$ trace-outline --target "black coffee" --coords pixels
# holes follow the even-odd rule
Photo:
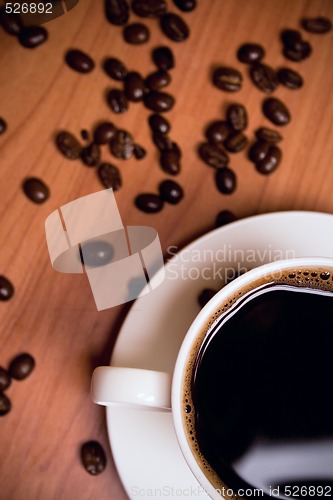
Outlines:
[[[246,498],[253,496],[257,490],[262,498],[298,498],[297,493],[303,485],[302,498],[333,496],[333,404],[332,395],[333,365],[332,361],[333,343],[333,276],[325,270],[303,269],[290,272],[278,280],[259,284],[259,289],[243,290],[220,308],[202,336],[204,340],[194,347],[188,361],[189,370],[184,381],[185,386],[184,413],[188,439],[200,466],[216,488],[228,487],[235,494],[247,490]]]

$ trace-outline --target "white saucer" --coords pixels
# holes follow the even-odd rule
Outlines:
[[[221,278],[213,276],[214,272],[223,272],[225,268],[237,268],[237,262],[249,269],[273,260],[290,257],[317,256],[333,257],[333,215],[309,212],[282,212],[256,216],[238,221],[208,233],[185,248],[165,266],[166,277],[164,282],[152,292],[138,299],[132,307],[122,327],[112,355],[111,364],[117,366],[145,368],[172,372],[180,345],[187,330],[200,309],[197,300],[200,290],[209,287],[219,289],[223,284]],[[107,420],[110,443],[118,471],[129,498],[149,499],[163,497],[174,498],[207,498],[188,467],[178,447],[170,413],[107,407]]]

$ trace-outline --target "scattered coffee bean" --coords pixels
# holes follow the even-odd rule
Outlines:
[[[312,48],[309,42],[305,42],[302,42],[302,49],[299,51],[294,50],[287,47],[284,48],[283,53],[286,58],[295,62],[299,62],[305,59],[310,56],[312,52]]]
[[[232,194],[236,190],[237,184],[237,179],[235,174],[233,170],[228,167],[225,167],[217,169],[215,179],[217,188],[221,193],[226,194]]]
[[[167,120],[162,116],[158,114],[154,113],[155,114],[150,115],[148,121],[151,128],[153,132],[158,132],[162,134],[165,134],[169,132],[171,127],[169,121]]]
[[[8,35],[18,36],[23,28],[24,28],[20,15],[15,13],[7,13],[4,8],[2,9],[1,7],[0,12],[0,25]]]
[[[107,58],[104,62],[103,67],[106,74],[111,78],[117,81],[123,81],[127,74],[127,69],[123,63],[119,60],[115,58]]]
[[[146,193],[147,194],[142,194],[136,197],[135,204],[137,208],[144,212],[149,213],[156,213],[162,210],[164,204],[163,201],[158,195],[154,194]]]
[[[265,55],[265,51],[264,49],[261,45],[253,43],[246,43],[248,44],[244,44],[238,49],[237,56],[239,61],[244,63],[251,64],[260,62],[264,57]]]
[[[160,151],[167,150],[171,150],[172,148],[172,142],[170,138],[165,134],[163,134],[159,132],[154,132],[152,136],[153,141],[156,146]]]
[[[331,21],[327,18],[323,17],[318,17],[316,18],[306,18],[302,19],[301,24],[303,28],[307,31],[311,33],[318,34],[324,34],[328,32],[332,29],[332,25]]]
[[[3,416],[8,413],[11,409],[11,402],[9,398],[3,393],[0,392],[0,416]]]
[[[110,151],[116,158],[121,159],[129,159],[133,154],[134,145],[132,136],[125,130],[120,129],[116,131],[116,132],[113,138],[110,143]]]
[[[275,130],[267,128],[268,127],[260,127],[255,133],[256,136],[259,141],[266,141],[273,144],[280,142],[283,139],[279,132]]]
[[[204,288],[198,297],[198,302],[200,307],[202,308],[216,295],[217,291],[209,288]]]
[[[0,301],[7,301],[11,299],[14,294],[14,288],[11,282],[5,277],[0,275]]]
[[[291,119],[290,113],[288,109],[283,102],[276,98],[269,98],[264,101],[263,106],[263,111],[265,116],[272,122],[276,125],[282,126],[288,124]]]
[[[71,133],[63,131],[57,134],[56,139],[56,144],[59,150],[67,159],[74,160],[79,158],[81,153],[82,147],[78,140]]]
[[[261,173],[266,175],[271,173],[276,170],[280,163],[282,157],[282,153],[280,148],[274,145],[270,145],[267,153],[264,158],[257,162],[255,166],[256,166],[257,171]]]
[[[108,92],[107,96],[107,100],[108,104],[113,112],[117,114],[123,113],[127,111],[128,109],[128,101],[125,94],[122,90],[116,89],[112,89]]]
[[[167,9],[167,5],[165,0],[133,0],[131,5],[134,13],[140,17],[157,18],[166,13]]]
[[[22,380],[28,377],[33,370],[35,366],[35,360],[30,354],[26,353],[22,353],[14,358],[11,362],[9,366],[8,372],[11,377],[17,380]]]
[[[226,138],[227,138],[230,132],[230,127],[226,121],[215,121],[210,124],[205,133],[206,137],[210,143],[215,144],[222,144]]]
[[[22,186],[24,192],[28,198],[32,201],[37,204],[42,204],[48,199],[50,195],[50,191],[47,185],[41,180],[37,178],[32,177],[25,180]]]
[[[149,75],[148,76],[145,81],[146,86],[151,90],[158,90],[166,86],[171,82],[171,78],[169,73],[164,70],[159,70],[155,72],[154,72]]]
[[[81,450],[81,460],[84,467],[87,472],[92,475],[97,475],[103,472],[106,466],[106,462],[107,462],[105,453],[101,445],[96,441],[89,441],[82,445]]]
[[[140,23],[134,23],[126,26],[123,31],[123,35],[126,42],[131,44],[138,45],[145,43],[149,40],[150,36],[150,32],[148,28],[144,24]]]
[[[160,158],[160,164],[163,170],[170,175],[178,175],[180,172],[181,168],[180,161],[180,157],[179,153],[176,148],[171,148],[173,149],[166,149],[161,151]]]
[[[263,140],[259,140],[252,144],[252,145],[249,151],[249,159],[256,164],[258,162],[264,159],[268,152],[271,145],[271,144]]]
[[[232,92],[241,90],[243,77],[239,71],[233,68],[227,67],[219,67],[214,71],[213,76],[213,84],[218,88],[225,91]]]
[[[289,68],[280,68],[277,73],[277,76],[280,83],[290,89],[297,89],[303,86],[303,79],[301,75],[297,72],[296,71]]]
[[[10,385],[11,383],[11,379],[8,373],[4,368],[0,367],[0,393],[7,389]]]
[[[117,25],[122,25],[126,24],[129,18],[129,8],[128,4],[126,0],[105,0],[105,12],[107,20],[112,24]]]
[[[100,124],[99,124],[95,130],[94,133],[94,142],[99,145],[103,145],[109,143],[114,136],[117,130],[113,123],[109,122],[104,122]]]
[[[111,188],[115,191],[119,190],[122,186],[122,182],[121,175],[119,169],[115,166],[109,163],[102,163],[98,168],[98,176],[100,180],[104,187],[108,189]]]
[[[22,46],[26,48],[35,48],[40,45],[44,43],[48,38],[48,32],[44,27],[40,26],[29,26],[31,27],[26,27],[21,30],[18,36],[19,41]]]
[[[302,35],[299,31],[292,29],[287,29],[282,31],[281,35],[281,39],[284,45],[288,48],[296,51],[300,51],[302,48]]]
[[[237,220],[237,218],[231,211],[227,210],[222,210],[224,211],[219,212],[216,218],[215,225],[216,228],[221,227]]]
[[[133,147],[133,152],[136,159],[139,160],[143,159],[146,156],[147,152],[142,146],[138,144],[134,144]]]
[[[86,241],[81,243],[81,253],[82,263],[87,267],[101,267],[106,265],[112,261],[114,254],[114,248],[108,241],[98,240],[94,240]]]
[[[185,40],[189,37],[190,32],[188,26],[182,18],[176,14],[172,13],[164,14],[160,19],[160,25],[163,32],[167,37],[176,42],[181,42]]]
[[[207,164],[212,167],[219,169],[226,166],[229,162],[229,158],[227,154],[223,149],[223,148],[211,143],[202,143],[199,147],[199,154],[202,160]]]
[[[81,138],[85,141],[89,141],[90,139],[90,135],[88,131],[89,130],[83,129],[81,131]]]
[[[4,133],[7,129],[7,124],[5,120],[1,117],[0,118],[0,135]]]
[[[151,91],[144,95],[144,103],[147,108],[158,113],[163,112],[169,111],[174,106],[175,100],[173,96],[169,94],[164,92],[155,91]]]
[[[67,52],[65,56],[65,60],[68,66],[72,69],[77,72],[86,74],[91,72],[95,68],[95,64],[91,57],[82,51],[77,49],[72,49]]]
[[[160,197],[165,201],[171,204],[177,204],[182,200],[184,196],[184,192],[182,187],[176,182],[172,180],[166,180],[161,183],[159,187]]]
[[[242,131],[246,129],[248,124],[248,117],[246,109],[242,104],[233,104],[227,107],[227,119],[229,124],[233,130],[238,131]]]
[[[174,68],[175,66],[174,56],[173,53],[169,47],[164,46],[160,46],[160,47],[155,48],[152,53],[152,58],[154,63],[158,68],[158,69],[167,71]]]
[[[128,73],[124,80],[124,92],[128,100],[135,102],[140,101],[143,97],[145,93],[145,84],[143,79],[141,75],[137,72],[132,71]]]
[[[100,161],[101,155],[100,147],[96,144],[93,141],[91,144],[81,150],[81,159],[84,164],[89,167],[94,167],[98,165]]]
[[[248,142],[248,140],[246,136],[241,132],[236,131],[231,133],[225,141],[224,144],[225,147],[228,152],[235,153],[242,151],[247,146]]]
[[[267,65],[262,63],[256,63],[250,66],[250,75],[252,80],[257,87],[261,90],[266,93],[270,93],[274,91],[277,87],[279,83],[274,69]]]
[[[184,12],[189,12],[195,9],[197,4],[196,0],[173,0],[173,2],[178,8],[179,9]]]

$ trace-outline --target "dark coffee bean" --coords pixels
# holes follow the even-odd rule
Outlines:
[[[276,98],[269,98],[264,101],[263,106],[263,111],[265,116],[276,125],[282,126],[288,124],[291,119],[290,113],[288,109],[283,102]]]
[[[127,69],[123,63],[119,60],[115,58],[107,58],[104,62],[103,67],[106,74],[111,78],[117,81],[121,81],[126,77],[127,73]]]
[[[80,133],[81,133],[81,138],[85,141],[89,141],[90,139],[90,135],[88,131],[89,130],[83,129],[82,129]]]
[[[14,358],[11,362],[9,366],[8,372],[11,377],[17,380],[22,380],[28,377],[33,370],[35,366],[35,360],[30,354],[26,353],[22,353]]]
[[[307,58],[311,55],[312,51],[312,48],[309,42],[303,41],[302,45],[300,50],[296,50],[285,47],[283,51],[283,54],[286,58],[295,62],[299,62]]]
[[[248,117],[246,109],[242,104],[233,104],[227,107],[227,118],[228,122],[232,129],[238,131],[242,131],[246,129],[248,124]]]
[[[271,173],[276,170],[280,163],[282,157],[282,153],[280,148],[274,145],[270,145],[269,149],[267,153],[264,158],[260,160],[256,163],[256,167],[257,171],[261,173],[266,175]]]
[[[17,36],[19,35],[24,26],[21,19],[20,15],[15,13],[7,13],[6,14],[5,9],[0,9],[0,25],[4,30],[4,31],[10,35]]]
[[[255,133],[256,136],[259,141],[266,141],[273,144],[280,142],[283,138],[278,131],[270,129],[266,127],[260,127]]]
[[[147,152],[143,147],[138,144],[134,144],[133,147],[133,152],[136,159],[139,160],[143,159],[146,156]]]
[[[259,140],[252,144],[252,145],[249,151],[249,158],[252,162],[256,163],[260,161],[265,158],[268,152],[271,145],[271,144],[265,141]]]
[[[303,86],[303,79],[301,75],[297,72],[289,68],[282,68],[278,70],[277,75],[279,82],[290,89],[297,89]]]
[[[222,144],[224,141],[228,136],[230,132],[230,128],[227,122],[225,121],[215,121],[210,124],[205,133],[206,136],[209,142],[213,144]]]
[[[114,248],[109,242],[95,239],[95,240],[86,241],[81,243],[81,249],[82,261],[85,266],[96,267],[100,267],[104,266],[108,264],[112,261],[114,254]]]
[[[44,27],[40,26],[31,26],[27,27],[20,31],[18,38],[21,45],[26,48],[35,48],[40,45],[44,43],[48,38],[48,32]]]
[[[232,92],[241,90],[243,77],[239,71],[233,68],[229,67],[219,67],[214,71],[213,76],[213,84],[218,88],[225,91]]]
[[[132,9],[134,13],[140,17],[157,18],[166,13],[167,9],[167,5],[165,0],[132,0]]]
[[[150,115],[148,121],[151,128],[153,132],[158,132],[162,134],[165,134],[169,132],[171,127],[169,121],[164,118],[164,117],[160,115],[155,113],[155,114]]]
[[[161,183],[159,187],[160,197],[165,201],[171,204],[177,204],[182,200],[184,196],[184,192],[182,187],[176,182],[172,180],[166,180]]]
[[[227,167],[217,169],[215,179],[217,188],[221,193],[226,194],[232,194],[236,190],[237,184],[237,179],[234,171]]]
[[[128,100],[135,102],[139,101],[143,98],[145,91],[145,86],[144,81],[141,75],[137,72],[132,71],[128,73],[124,80],[124,92]]]
[[[119,190],[122,186],[122,182],[121,175],[119,169],[115,166],[109,163],[102,163],[98,168],[98,176],[101,182],[107,189],[111,188],[115,191]]]
[[[95,68],[95,64],[91,57],[82,51],[77,49],[72,49],[66,52],[65,60],[69,67],[75,71],[82,73],[89,73]]]
[[[110,122],[104,122],[100,124],[99,124],[95,130],[94,133],[94,142],[99,145],[101,145],[109,143],[114,136],[117,130],[115,126]]]
[[[324,34],[328,32],[332,29],[332,25],[331,21],[327,18],[323,17],[318,17],[316,18],[306,18],[302,19],[301,24],[303,28],[307,31],[311,33],[320,34]]]
[[[198,302],[200,307],[202,308],[216,295],[217,291],[209,288],[204,288],[198,297]]]
[[[167,86],[171,81],[171,78],[169,73],[164,70],[159,70],[155,72],[154,72],[149,75],[148,76],[145,81],[146,86],[151,90],[158,90],[163,87]]]
[[[216,228],[221,227],[237,220],[237,218],[231,211],[227,210],[222,210],[224,211],[219,212],[216,218],[215,225]]]
[[[123,31],[123,35],[126,42],[132,44],[137,45],[145,43],[149,40],[150,36],[150,32],[148,28],[144,24],[140,23],[134,23],[126,26]]]
[[[226,152],[222,148],[210,143],[202,143],[199,147],[199,154],[202,160],[207,164],[215,168],[219,169],[226,166],[229,162],[229,158]]]
[[[126,0],[105,0],[105,14],[108,21],[112,24],[118,25],[122,25],[126,24],[129,18],[129,8],[128,4]]]
[[[0,392],[0,416],[3,416],[8,413],[11,409],[11,402],[9,398],[3,393]]]
[[[81,153],[82,147],[78,140],[70,133],[65,131],[57,134],[56,139],[56,144],[60,152],[67,158],[73,160],[79,158]]]
[[[177,175],[179,174],[181,169],[180,158],[178,151],[174,148],[170,149],[166,149],[162,151],[161,150],[160,159],[160,164],[163,170],[164,171],[170,175]]]
[[[47,185],[41,180],[37,178],[29,178],[24,181],[22,188],[24,192],[28,198],[32,201],[37,204],[42,204],[48,199],[50,195],[50,191]]]
[[[246,136],[241,132],[236,131],[232,133],[231,133],[225,141],[224,144],[225,147],[228,152],[235,153],[242,151],[247,145],[248,144],[248,140]]]
[[[186,40],[189,36],[190,31],[186,23],[181,17],[173,13],[169,13],[162,16],[160,21],[160,25],[163,32],[167,37],[174,41],[179,42]]]
[[[269,93],[273,92],[277,87],[279,83],[274,69],[269,66],[265,64],[260,63],[256,63],[250,66],[250,75],[254,83],[258,88],[264,92]]]
[[[4,133],[7,129],[7,124],[5,120],[1,117],[0,118],[0,135]]]
[[[92,475],[97,475],[103,472],[106,466],[107,461],[105,453],[101,445],[96,441],[89,441],[82,445],[81,450],[81,460],[84,467],[87,472]]]
[[[11,379],[8,373],[4,368],[0,367],[0,393],[7,389],[10,385],[11,383]]]
[[[133,154],[134,145],[132,136],[126,130],[119,129],[110,143],[110,151],[116,158],[121,159],[129,159]]]
[[[5,277],[0,275],[0,301],[7,301],[11,299],[14,294],[14,288],[11,282]]]
[[[84,164],[89,167],[94,167],[98,165],[100,161],[101,157],[101,153],[99,145],[98,145],[93,142],[91,144],[81,150],[81,159]]]
[[[147,194],[142,194],[138,196],[135,200],[135,204],[137,208],[144,212],[149,213],[156,213],[162,210],[164,204],[163,201],[158,195],[154,194],[146,193]]]
[[[302,35],[299,31],[291,29],[287,29],[281,32],[281,39],[283,43],[286,47],[295,51],[301,51],[302,47]]]
[[[260,61],[264,58],[265,54],[265,50],[264,49],[261,45],[253,43],[246,43],[248,44],[244,44],[238,49],[237,56],[239,60],[240,61],[244,63],[250,64],[255,63]]]
[[[182,152],[181,149],[177,143],[176,142],[172,142],[172,148],[178,156],[180,160],[182,156]]]
[[[163,112],[169,111],[174,106],[175,100],[173,96],[169,94],[164,92],[155,91],[151,91],[144,95],[144,103],[147,108],[158,113]]]
[[[184,12],[189,12],[195,9],[197,4],[196,0],[173,0],[173,2],[178,8],[179,9]]]
[[[154,132],[152,136],[153,141],[156,146],[160,151],[167,150],[171,150],[172,148],[172,142],[170,138],[165,134],[161,134],[160,132]]]
[[[108,104],[113,112],[117,114],[123,113],[127,111],[128,109],[128,102],[127,98],[125,94],[122,90],[117,89],[113,89],[108,92],[107,96],[107,100]]]
[[[175,65],[173,53],[169,47],[164,46],[160,46],[160,47],[155,48],[152,53],[152,58],[154,63],[159,69],[167,71],[175,67]]]

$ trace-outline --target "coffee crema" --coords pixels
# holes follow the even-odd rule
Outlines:
[[[240,288],[219,306],[196,337],[187,360],[183,380],[183,421],[188,442],[198,464],[211,484],[227,498],[251,498],[255,494],[263,498],[298,498],[302,487],[302,498],[333,496],[333,403],[331,398],[333,374],[332,354],[333,350],[333,269],[300,267],[272,273]]]

